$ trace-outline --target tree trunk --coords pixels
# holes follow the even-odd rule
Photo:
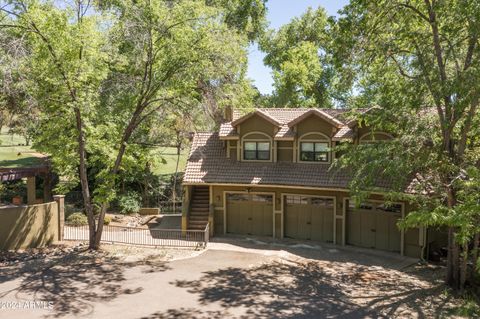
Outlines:
[[[462,255],[460,269],[460,277],[459,288],[461,292],[463,292],[465,287],[465,284],[467,280],[467,265],[469,254],[468,243],[467,243],[463,245],[462,250]]]
[[[448,248],[447,255],[447,265],[446,278],[446,282],[449,286],[453,286],[454,282],[454,264],[453,259],[454,233],[453,228],[450,227],[448,230],[448,245],[447,250]]]
[[[478,257],[479,259],[479,255],[480,237],[480,233],[476,233],[474,237],[472,252],[473,267],[474,273],[480,274],[480,267]]]
[[[467,281],[468,269],[467,267],[469,251],[468,248],[468,243],[465,244],[463,244],[462,251],[462,258],[460,268],[460,291],[464,292],[463,291],[465,288],[465,284]]]
[[[448,245],[447,266],[446,283],[450,286],[455,289],[460,289],[460,248],[456,240],[456,231],[454,227],[449,227],[448,232]],[[456,203],[455,192],[453,188],[449,186],[446,190],[447,196],[447,206],[451,209],[453,209]]]
[[[78,134],[78,152],[80,161],[79,164],[79,172],[83,198],[84,207],[86,212],[89,226],[89,249],[96,249],[95,244],[95,229],[96,231],[95,222],[93,208],[91,203],[91,199],[87,175],[87,165],[85,143],[85,138],[84,133],[83,122],[80,110],[77,106],[75,108],[76,126]]]
[[[113,167],[110,172],[110,174],[113,178],[111,187],[114,188],[116,183],[116,177],[118,173],[126,150],[127,144],[133,132],[138,125],[139,124],[138,120],[144,108],[139,101],[139,103],[126,128],[125,129],[119,144],[119,148],[115,162]],[[98,249],[100,245],[101,237],[103,230],[103,222],[109,203],[105,202],[101,204],[101,206],[99,215],[98,226],[93,236],[93,249]],[[89,236],[92,237],[92,234]]]
[[[175,214],[176,206],[176,194],[177,180],[177,176],[178,172],[179,162],[181,151],[181,143],[177,143],[177,154],[176,165],[173,183],[172,190],[172,197],[173,207],[173,211]]]

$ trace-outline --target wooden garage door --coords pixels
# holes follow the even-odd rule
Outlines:
[[[273,236],[273,199],[272,195],[240,194],[227,194],[227,233],[264,236]]]
[[[368,203],[360,205],[360,207],[355,207],[353,203],[349,205],[347,213],[347,244],[362,247],[371,248],[395,252],[400,252],[401,239],[401,235],[400,231],[396,225],[401,216],[401,205],[395,204],[388,206],[381,203]]]
[[[287,195],[285,198],[284,216],[285,228],[285,237],[297,239],[322,241],[323,242],[333,242],[333,226],[334,202],[331,198],[311,197],[295,195]]]

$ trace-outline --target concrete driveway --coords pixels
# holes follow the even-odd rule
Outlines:
[[[452,300],[442,294],[441,269],[410,266],[408,271],[401,268],[412,264],[413,260],[394,255],[340,248],[332,246],[315,246],[299,243],[270,243],[255,239],[221,238],[210,244],[209,249],[193,257],[170,261],[153,256],[131,260],[114,256],[81,252],[24,262],[4,267],[0,275],[0,318],[42,318],[47,317],[116,318],[358,318],[427,317],[440,314],[451,306]],[[52,301],[52,310],[41,306],[31,309],[6,309],[5,302],[30,302],[35,301]]]

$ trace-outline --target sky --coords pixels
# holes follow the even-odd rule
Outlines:
[[[271,26],[268,27],[277,29],[281,26],[288,23],[291,19],[304,13],[308,7],[316,8],[320,6],[326,9],[329,16],[336,15],[338,10],[340,9],[350,1],[346,0],[269,0],[267,3],[267,18]],[[258,88],[261,93],[266,94],[271,93],[273,81],[271,73],[271,69],[263,64],[264,53],[259,51],[257,45],[254,44],[249,47],[249,59],[247,75],[249,78],[253,80],[253,84]]]

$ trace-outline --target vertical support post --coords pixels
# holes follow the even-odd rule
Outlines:
[[[188,225],[187,226],[188,220],[188,212],[190,204],[190,200],[192,187],[190,186],[184,186],[184,190],[182,208],[182,226],[181,224],[182,230],[182,235],[186,236],[186,232]]]
[[[213,186],[211,185],[209,185],[209,215],[208,219],[209,231],[209,235],[213,235],[214,229],[214,212],[213,193]]]
[[[58,214],[58,241],[62,241],[64,237],[64,231],[65,211],[65,195],[54,195],[53,197],[56,202],[57,202]]]
[[[30,205],[34,205],[36,200],[36,180],[35,176],[30,176],[32,177],[27,177],[27,204]]]
[[[52,174],[49,172],[47,172],[44,177],[43,191],[44,195],[44,202],[46,203],[51,201],[52,197]]]
[[[277,162],[278,150],[278,143],[279,142],[275,141],[273,143],[273,162]]]

